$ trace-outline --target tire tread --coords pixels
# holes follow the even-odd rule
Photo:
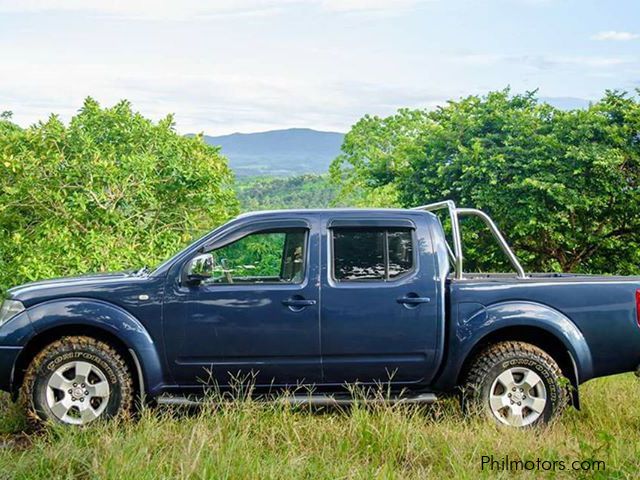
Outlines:
[[[113,364],[112,367],[121,380],[121,406],[117,417],[127,417],[132,413],[134,393],[132,376],[125,360],[112,346],[105,342],[89,336],[82,335],[80,336],[64,336],[47,345],[35,355],[26,370],[19,393],[19,402],[26,411],[29,420],[36,423],[42,422],[33,403],[34,389],[37,376],[46,358],[57,353],[62,354],[69,350],[69,345],[72,350],[84,349],[98,350],[110,357]]]
[[[532,344],[522,341],[502,341],[488,346],[477,355],[466,375],[462,390],[463,408],[467,409],[466,404],[468,400],[477,406],[481,404],[481,392],[491,369],[500,362],[515,357],[524,357],[538,362],[551,371],[552,375],[557,379],[563,378],[562,372],[556,361],[544,350]],[[568,403],[567,388],[560,388],[561,395],[560,400],[553,410],[553,417],[558,416],[564,409]]]

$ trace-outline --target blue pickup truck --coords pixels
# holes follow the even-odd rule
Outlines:
[[[349,403],[354,383],[365,389],[383,385],[383,401],[419,403],[459,394],[465,407],[509,427],[524,427],[549,422],[569,403],[579,408],[578,385],[593,378],[637,370],[640,360],[640,277],[614,277],[561,274],[526,274],[492,220],[480,210],[457,208],[451,200],[412,209],[344,209],[277,211],[244,214],[215,230],[154,269],[42,281],[13,288],[7,294],[0,313],[0,389],[11,392],[37,419],[77,425],[130,413],[138,401],[182,403],[199,399],[211,388],[225,390],[243,381],[252,383],[254,395],[300,403]],[[513,266],[514,274],[464,274],[459,217],[471,215],[483,219]],[[439,217],[448,213],[447,235]]]

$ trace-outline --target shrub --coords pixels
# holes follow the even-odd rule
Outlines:
[[[123,101],[111,108],[102,109],[95,100],[88,98],[79,112],[66,127],[55,115],[24,130],[12,124],[6,111],[0,119],[0,290],[26,281],[75,273],[118,269],[156,263],[173,253],[191,239],[234,215],[239,207],[232,186],[233,177],[226,160],[216,148],[206,145],[199,136],[188,138],[176,133],[171,115],[155,123],[134,112],[128,102]]]

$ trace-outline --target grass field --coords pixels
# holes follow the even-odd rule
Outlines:
[[[50,427],[38,432],[24,432],[25,420],[5,395],[0,400],[0,478],[100,478],[119,479],[194,478],[230,479],[279,478],[336,479],[341,478],[397,478],[401,479],[498,477],[509,478],[544,474],[553,477],[602,478],[638,478],[640,474],[640,380],[629,374],[590,382],[582,387],[583,411],[569,410],[560,421],[547,428],[511,431],[477,419],[465,419],[453,400],[426,407],[356,407],[341,411],[312,412],[302,409],[244,401],[204,408],[189,413],[173,408],[145,410],[140,420],[89,426],[85,428]],[[526,471],[481,469],[482,457],[492,455],[497,459],[564,462],[565,470],[557,462],[555,469]],[[574,472],[571,463],[577,461],[603,460],[598,471]]]

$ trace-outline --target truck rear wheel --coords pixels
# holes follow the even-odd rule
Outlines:
[[[85,336],[67,336],[50,344],[37,354],[27,369],[20,392],[21,400],[30,416],[41,421],[50,421],[73,425],[84,425],[98,418],[106,419],[129,414],[132,408],[133,384],[130,371],[121,355],[107,343]]]
[[[517,341],[508,341],[495,344],[482,351],[475,359],[467,375],[463,390],[463,408],[486,416],[501,424],[513,427],[525,427],[547,423],[559,415],[567,404],[567,390],[564,384],[561,371],[554,359],[541,349],[528,343]]]

